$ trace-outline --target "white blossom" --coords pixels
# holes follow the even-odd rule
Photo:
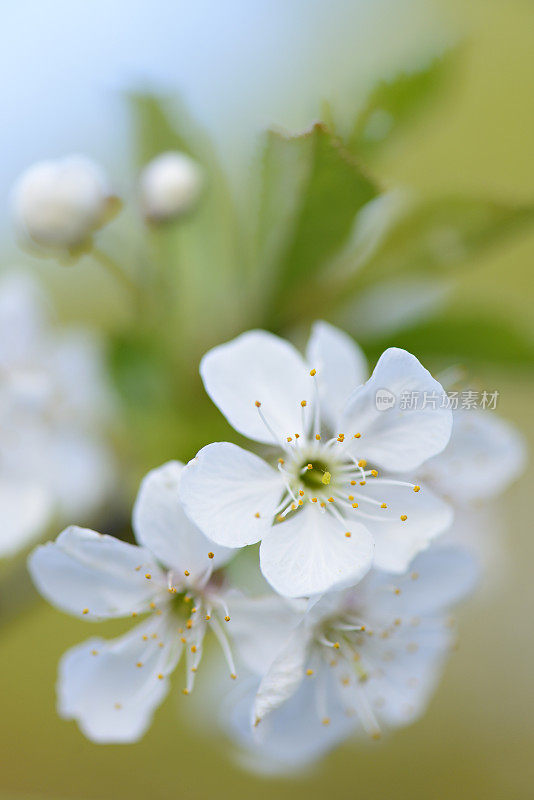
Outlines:
[[[137,546],[87,529],[71,527],[62,532],[55,542],[38,547],[29,558],[30,573],[41,594],[59,609],[88,621],[147,615],[138,625],[121,637],[110,640],[94,637],[68,651],[60,662],[58,687],[58,711],[62,717],[75,719],[86,736],[98,743],[138,741],[149,725],[155,708],[161,703],[169,688],[169,677],[184,654],[187,674],[184,693],[190,693],[202,656],[206,631],[211,630],[220,643],[232,678],[236,676],[230,645],[224,629],[231,620],[228,605],[228,588],[215,570],[227,560],[232,551],[213,546],[183,513],[177,495],[183,467],[177,462],[170,462],[148,473],[143,481],[134,507],[133,524]]]
[[[366,384],[364,356],[349,337],[326,323],[315,324],[304,360],[292,345],[265,331],[252,331],[210,351],[201,362],[201,373],[207,392],[239,433],[265,444],[279,447],[281,452],[275,468],[256,455],[228,442],[205,446],[188,465],[182,483],[182,499],[187,513],[211,540],[226,546],[241,547],[261,540],[260,563],[263,574],[278,593],[294,597],[309,596],[358,582],[373,565],[394,573],[404,573],[413,557],[451,524],[451,508],[422,485],[389,477],[379,477],[378,468],[408,474],[445,448],[453,425],[450,409],[438,403],[435,408],[405,410],[397,403],[386,411],[377,409],[376,392],[385,387],[399,399],[404,391],[431,391],[442,399],[443,389],[410,353],[394,348],[385,351]]]
[[[53,516],[63,521],[75,515],[82,519],[97,508],[110,491],[113,483],[113,468],[111,456],[102,439],[101,428],[109,408],[109,398],[103,373],[100,352],[94,340],[86,333],[72,330],[56,331],[49,325],[45,298],[30,277],[10,272],[0,278],[0,512],[2,519],[0,534],[0,557],[12,555],[46,530]]]

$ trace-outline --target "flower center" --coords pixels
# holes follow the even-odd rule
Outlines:
[[[326,462],[318,461],[311,461],[301,465],[299,470],[300,482],[304,487],[314,490],[323,488],[329,485],[331,481],[332,475]]]

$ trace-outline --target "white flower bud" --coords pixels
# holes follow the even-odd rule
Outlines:
[[[140,191],[142,210],[148,220],[155,221],[164,221],[173,219],[182,215],[192,207],[198,198],[202,184],[202,176],[201,169],[195,161],[185,154],[180,152],[166,152],[153,159],[144,169],[140,178]]]
[[[112,194],[106,176],[97,164],[83,156],[71,156],[62,159],[43,161],[28,168],[18,179],[13,189],[12,206],[17,233],[27,242],[44,251],[71,250],[83,247],[90,238],[92,233],[111,217],[116,200]]]

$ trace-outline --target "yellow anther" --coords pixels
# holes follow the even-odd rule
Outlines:
[[[359,482],[361,486],[362,486],[366,485],[366,481],[364,480],[362,480]]]
[[[355,433],[354,436],[354,438],[361,438],[361,433]]]
[[[188,603],[191,602],[192,598],[193,597],[189,595],[185,595],[184,598],[184,602]]]
[[[330,719],[326,717],[322,719],[322,724],[326,726],[330,724]]]
[[[418,492],[419,492],[421,487],[419,485],[415,485],[413,488],[413,491],[417,493]]]
[[[351,486],[355,486],[357,482],[355,480],[351,480],[350,483]]]
[[[150,580],[152,576],[151,575],[150,573],[146,573],[145,576],[146,579],[149,580]]]
[[[137,617],[137,612],[132,612],[131,616],[134,618]]]
[[[395,595],[400,595],[401,593],[401,592],[400,588],[396,587],[395,586],[394,591],[393,589]]]
[[[210,551],[209,553],[208,551],[208,558],[213,559],[214,557],[214,553]]]
[[[299,490],[299,494],[302,498],[303,497],[305,493],[304,492],[303,490]]]
[[[415,571],[411,573],[411,579],[414,580],[418,579],[419,575],[419,573]]]
[[[351,536],[351,532],[346,532],[345,535],[345,537],[350,538]]]
[[[374,477],[377,477],[378,475],[378,471],[374,469],[372,469],[370,474]]]
[[[180,640],[182,643],[186,643],[186,641],[187,641],[185,637],[182,636]]]
[[[136,667],[141,668],[143,666],[142,662],[137,662],[136,665]]]
[[[291,509],[294,510],[296,509],[296,504],[294,503],[291,504]]]
[[[367,465],[367,461],[364,459],[360,459],[362,460],[358,461],[358,466],[362,468],[365,468]]]
[[[326,503],[322,501],[321,500],[320,505],[323,509],[324,508],[326,507]]]
[[[151,637],[152,639],[156,639],[158,638],[158,634],[157,633],[153,633],[152,635],[151,633]]]
[[[185,569],[184,574],[187,577],[189,577],[190,573],[187,569],[186,571]]]
[[[158,646],[160,649],[164,647],[164,642],[160,642],[159,641]]]
[[[231,673],[230,676],[230,677],[232,680],[236,680],[237,679],[237,675],[235,673]]]
[[[302,399],[301,404],[302,407],[306,407],[307,403],[307,401]]]
[[[306,675],[308,676],[312,676],[314,674],[314,670],[310,668],[306,670]]]
[[[159,680],[162,680],[164,677],[165,676],[161,673],[159,673],[157,677],[158,677]]]
[[[120,710],[122,708],[122,704],[118,702],[116,702],[115,704],[114,702],[114,707],[116,710]]]
[[[309,470],[313,469],[313,465],[310,463],[308,464],[307,465],[307,469]]]
[[[401,521],[403,521],[403,522],[407,520],[407,515],[404,514],[400,516]]]
[[[315,437],[315,439],[319,441],[321,438],[320,434],[316,434]]]
[[[196,653],[197,652],[197,648],[196,645],[192,645],[190,649],[192,653]]]
[[[136,567],[135,566],[135,571],[140,571],[141,569],[141,565],[140,565]]]
[[[354,496],[353,495],[349,495],[348,498],[349,501],[353,501],[354,500]]]
[[[186,623],[186,627],[189,631],[191,629],[193,625],[193,622],[190,618]]]
[[[153,600],[150,604],[150,608],[153,609],[157,608],[156,607],[155,601],[154,603]]]
[[[401,620],[400,618],[396,618],[394,621],[394,625],[396,626],[400,626],[402,621]]]
[[[298,504],[298,506],[302,506],[304,502],[302,499],[299,499]]]
[[[300,434],[296,433],[294,435],[296,439],[300,438]]]
[[[230,616],[226,615],[224,618],[225,621],[228,622],[230,621]]]
[[[287,437],[287,442],[291,442],[292,441],[292,437],[290,436]]]
[[[311,498],[313,503],[317,503],[317,497],[312,497],[314,498]]]
[[[310,376],[314,377],[316,374],[316,369],[312,369],[310,372]]]
[[[147,635],[143,635],[142,639],[145,641],[147,641],[148,640],[148,636]]]
[[[277,517],[277,521],[279,522],[283,522],[285,518],[284,517],[282,514],[279,514]]]
[[[258,519],[260,518],[260,514],[259,512],[255,512],[254,516],[256,516],[254,517]]]
[[[211,619],[211,615],[207,614],[205,617],[205,620],[208,621]]]
[[[325,471],[321,479],[321,482],[325,485],[329,485],[331,480],[331,473],[327,471]]]
[[[91,652],[92,655],[94,656],[98,655],[98,651],[95,649],[94,648]]]
[[[356,502],[352,503],[352,508],[356,509],[357,507],[358,509],[358,504],[359,503]]]
[[[340,645],[339,646],[339,642],[335,642],[333,645],[333,646],[335,649],[339,649]]]
[[[261,407],[261,402],[257,400],[256,402],[255,400],[255,405],[257,408]]]
[[[89,609],[88,608],[84,608],[81,613],[85,615],[89,613]]]
[[[329,502],[333,503],[335,501],[334,498],[335,497],[329,497],[328,499],[328,503]]]
[[[285,463],[283,458],[279,458],[278,461],[279,464],[282,465]]]
[[[189,690],[186,688],[185,687],[182,691],[182,692],[184,695],[188,695],[189,694]]]
[[[384,509],[387,508],[387,504],[385,503],[383,503],[379,506]]]
[[[197,611],[197,607],[192,607],[191,612],[192,613],[196,613]]]

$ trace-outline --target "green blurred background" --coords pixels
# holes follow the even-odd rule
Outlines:
[[[133,746],[96,746],[86,741],[74,725],[56,718],[54,688],[57,659],[65,649],[90,634],[86,626],[60,615],[41,602],[1,629],[0,645],[0,799],[94,800],[177,797],[192,800],[239,798],[362,797],[377,800],[529,798],[534,793],[534,713],[532,612],[534,599],[530,469],[521,482],[499,499],[496,514],[502,515],[506,529],[506,552],[498,556],[483,581],[478,597],[460,612],[460,647],[453,655],[442,684],[423,720],[377,744],[341,748],[307,777],[284,780],[254,778],[232,766],[223,749],[188,725],[175,723],[185,700],[178,690],[156,714],[154,724],[142,742]],[[473,0],[469,5],[451,0],[442,6],[464,36],[460,67],[445,96],[372,161],[373,172],[386,184],[412,186],[431,196],[462,192],[516,202],[532,200],[534,185],[534,96],[533,92],[534,6],[530,0]],[[534,235],[532,231],[480,257],[479,262],[460,276],[454,297],[456,311],[491,309],[496,318],[511,321],[518,333],[531,343],[534,336],[533,293]],[[481,386],[500,389],[499,413],[518,424],[532,444],[533,372],[481,365],[476,376]],[[80,280],[91,281],[80,264]]]

